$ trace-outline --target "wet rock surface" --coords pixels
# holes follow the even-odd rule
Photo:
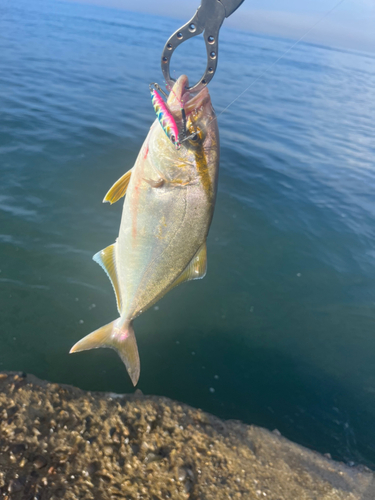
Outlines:
[[[116,395],[86,392],[73,387],[47,383],[28,374],[0,372],[0,497],[17,500],[72,499],[160,500],[171,499],[214,500],[229,499],[310,500],[371,500],[375,499],[375,475],[366,468],[348,467],[292,443],[275,432],[233,421],[224,421],[198,410],[165,398],[139,395]]]

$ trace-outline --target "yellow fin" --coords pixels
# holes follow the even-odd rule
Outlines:
[[[116,243],[109,246],[97,253],[93,256],[93,260],[101,266],[108,276],[111,282],[116,296],[117,306],[119,312],[121,315],[121,306],[122,308],[120,289],[118,279],[116,265],[115,250]]]
[[[186,268],[182,273],[171,285],[167,291],[169,291],[173,288],[184,282],[192,280],[201,279],[206,275],[207,267],[207,247],[205,242],[199,249],[191,261]]]
[[[104,197],[103,202],[108,202],[112,204],[116,202],[125,195],[130,179],[132,173],[132,169],[127,172],[120,178],[117,180]]]
[[[91,333],[79,341],[71,348],[70,353],[71,353],[103,347],[107,347],[116,350],[124,363],[134,386],[137,384],[140,373],[140,363],[138,350],[133,328],[130,321],[119,319],[108,324]]]

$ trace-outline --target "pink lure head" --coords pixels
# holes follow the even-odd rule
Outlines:
[[[181,145],[178,139],[179,135],[178,128],[173,116],[168,107],[156,89],[151,89],[152,103],[155,111],[159,121],[165,133],[170,140],[175,145],[176,149],[179,149]]]

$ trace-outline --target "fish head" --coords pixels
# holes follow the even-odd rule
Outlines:
[[[198,93],[191,92],[188,88],[188,77],[182,74],[171,89],[167,102],[168,108],[177,126],[179,132],[180,144],[179,148],[167,137],[159,123],[155,122],[151,130],[149,145],[155,165],[159,171],[163,173],[165,178],[174,178],[179,175],[183,182],[194,177],[202,178],[202,172],[207,171],[207,180],[204,184],[216,185],[216,172],[219,160],[219,136],[216,116],[212,106],[208,88],[204,88]],[[183,110],[185,114],[186,132],[184,136],[184,123]],[[216,190],[212,189],[212,193]]]
[[[208,88],[204,87],[198,94],[191,92],[188,88],[188,79],[186,75],[182,75],[178,79],[171,90],[167,103],[168,107],[171,112],[180,132],[180,136],[182,140],[182,146],[186,149],[196,149],[204,146],[206,142],[212,142],[216,137],[218,133],[217,128],[217,121],[209,93]],[[186,131],[185,138],[183,137],[184,127],[182,109],[184,110],[186,119]]]

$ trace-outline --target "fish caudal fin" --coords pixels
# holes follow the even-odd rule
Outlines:
[[[103,347],[111,348],[118,352],[120,357],[124,363],[130,377],[134,386],[137,384],[140,373],[140,362],[136,340],[131,322],[123,320],[120,318],[91,333],[79,341],[71,348],[70,353],[88,350]]]

